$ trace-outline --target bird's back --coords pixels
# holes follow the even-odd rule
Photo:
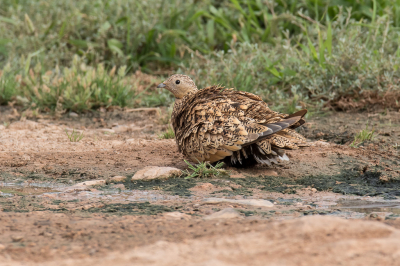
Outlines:
[[[176,100],[172,116],[172,122],[179,151],[195,162],[200,161],[214,162],[224,160],[229,164],[237,166],[247,166],[256,163],[270,164],[278,159],[283,160],[287,158],[282,149],[297,149],[299,145],[305,145],[304,137],[292,130],[304,123],[303,116],[307,111],[303,111],[291,116],[272,111],[268,106],[259,96],[246,92],[238,91],[217,86],[212,86],[207,88],[189,93],[181,99]]]

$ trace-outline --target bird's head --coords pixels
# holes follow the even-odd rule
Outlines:
[[[186,94],[192,91],[197,91],[197,87],[192,79],[188,76],[179,74],[175,74],[170,77],[162,83],[157,86],[157,88],[164,88],[168,90],[174,94],[175,98],[179,99],[183,98]]]

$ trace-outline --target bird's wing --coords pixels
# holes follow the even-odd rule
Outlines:
[[[215,162],[233,154],[233,152],[241,150],[245,146],[258,142],[291,126],[299,121],[302,117],[298,116],[285,119],[284,116],[269,109],[267,105],[257,96],[250,93],[235,91],[231,89],[223,90],[219,87],[210,87],[200,91],[194,96],[185,100],[185,104],[181,109],[179,113],[174,116],[176,127],[176,138],[181,151],[194,161],[206,161]]]

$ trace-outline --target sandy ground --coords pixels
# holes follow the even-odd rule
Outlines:
[[[167,166],[188,169],[172,140],[159,140],[158,135],[168,127],[163,110],[112,110],[80,115],[66,115],[59,119],[49,116],[20,118],[14,109],[1,107],[0,126],[0,265],[233,265],[397,265],[400,254],[400,190],[400,158],[398,146],[400,142],[400,114],[395,112],[375,113],[334,113],[322,116],[314,115],[300,131],[311,141],[311,147],[289,152],[290,162],[269,168],[229,169],[231,178],[179,179],[131,182],[130,177],[145,166]],[[357,148],[348,147],[356,133],[365,128],[367,122],[376,129],[377,138]],[[70,189],[74,184],[89,180],[107,180],[105,184],[78,190]],[[84,137],[78,142],[71,142],[64,131],[83,131]],[[109,182],[112,176],[127,176],[127,182]],[[265,205],[254,205],[255,200],[262,200]]]

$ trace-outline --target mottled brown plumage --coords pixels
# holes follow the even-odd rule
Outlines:
[[[179,151],[193,161],[208,161],[212,163],[223,160],[229,165],[238,166],[249,166],[258,163],[270,165],[278,160],[289,160],[284,151],[284,149],[297,149],[301,146],[307,146],[305,138],[293,130],[306,122],[303,118],[307,111],[303,110],[291,115],[282,114],[271,110],[268,106],[259,96],[246,92],[228,89],[218,86],[213,86],[198,90],[191,78],[185,75],[173,75],[157,87],[167,89],[173,93],[176,99],[171,119]]]

